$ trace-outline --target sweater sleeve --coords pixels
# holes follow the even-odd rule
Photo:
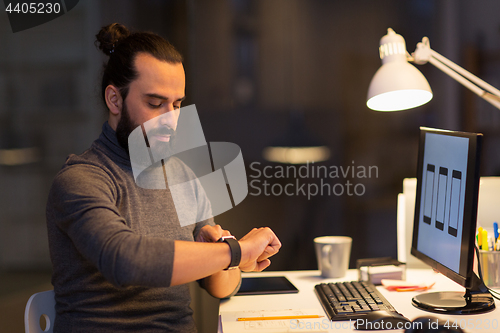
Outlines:
[[[63,234],[67,235],[78,252],[101,272],[104,277],[115,286],[169,286],[171,282],[174,256],[174,241],[158,237],[145,236],[137,234],[128,227],[124,219],[120,214],[116,205],[117,189],[110,176],[100,168],[93,166],[74,165],[65,168],[57,176],[50,191],[47,209],[47,215],[48,223],[53,223]]]
[[[215,225],[210,203],[209,199],[208,199],[204,190],[198,180],[196,183],[197,207],[197,220],[201,222],[196,223],[194,231],[193,230],[194,239],[197,239],[199,233],[202,227],[209,225],[213,226]],[[207,219],[201,221],[201,216],[211,216]]]

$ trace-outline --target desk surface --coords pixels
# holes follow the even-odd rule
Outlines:
[[[221,299],[219,313],[234,311],[263,310],[306,309],[319,309],[324,313],[322,307],[313,290],[314,285],[323,282],[350,281],[357,280],[357,270],[349,270],[346,276],[341,279],[325,279],[321,278],[318,271],[296,271],[249,273],[244,273],[243,277],[258,276],[275,276],[284,275],[299,289],[299,293],[293,294],[247,296],[235,296],[226,300]],[[489,313],[470,315],[442,315],[423,311],[411,305],[411,298],[421,292],[404,292],[388,291],[382,287],[378,287],[379,290],[398,311],[411,320],[424,316],[438,317],[458,324],[462,323],[465,332],[493,332],[500,333],[500,302],[496,300],[496,309]],[[431,291],[465,291],[462,287],[440,274],[435,273],[429,269],[408,269],[407,274],[407,280],[414,282],[423,281],[437,281]],[[314,330],[310,329],[304,331],[311,332],[331,332],[338,331],[334,326],[327,329]],[[220,324],[218,333],[223,332]],[[393,330],[389,332],[401,332],[402,330]],[[341,331],[352,331],[345,328]],[[289,330],[291,332],[300,330]]]

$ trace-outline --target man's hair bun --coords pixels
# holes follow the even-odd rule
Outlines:
[[[129,30],[123,25],[118,23],[113,23],[102,28],[96,36],[95,45],[107,55],[111,55],[114,51],[116,46],[123,40],[129,36],[130,34]]]

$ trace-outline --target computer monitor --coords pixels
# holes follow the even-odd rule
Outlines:
[[[439,272],[466,288],[465,292],[432,292],[419,294],[412,299],[412,304],[417,307],[432,312],[454,314],[464,314],[490,311],[495,308],[494,300],[483,282],[473,271],[476,223],[479,186],[479,165],[482,134],[440,130],[421,127],[417,171],[417,187],[412,245],[411,253]]]

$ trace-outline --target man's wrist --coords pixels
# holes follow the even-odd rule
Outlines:
[[[229,245],[230,249],[231,256],[231,260],[229,266],[223,270],[229,270],[234,269],[238,267],[241,261],[241,248],[239,244],[239,243],[234,236],[223,236],[216,242],[224,242]]]

